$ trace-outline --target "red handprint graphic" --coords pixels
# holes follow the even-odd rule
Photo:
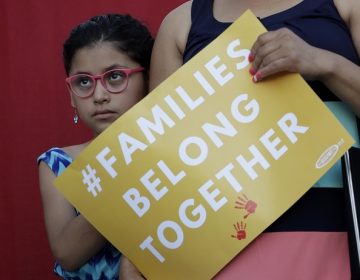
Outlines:
[[[251,214],[255,212],[257,205],[257,203],[251,200],[249,200],[245,194],[242,194],[242,197],[239,196],[235,202],[235,208],[240,209],[245,209],[246,213],[247,212],[244,216],[245,219]]]
[[[241,220],[240,225],[238,221],[237,223],[233,225],[236,231],[236,235],[231,235],[231,237],[236,238],[239,240],[245,239],[246,237],[246,230],[245,232],[246,227],[246,223],[242,223],[244,222],[242,221]]]

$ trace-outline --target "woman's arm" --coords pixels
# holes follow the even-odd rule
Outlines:
[[[351,106],[356,114],[360,117],[360,67],[342,57],[338,57],[334,63],[334,73],[324,78],[324,82],[338,97]],[[360,57],[360,1],[356,0],[335,0],[334,2],[338,9],[342,17],[347,24],[351,33],[354,45]]]
[[[157,35],[155,41],[152,53],[150,72],[150,91],[158,85],[179,68],[180,68],[183,63],[183,58],[182,58],[191,24],[191,7],[192,1],[188,1],[176,8],[167,15],[162,22]]]
[[[39,174],[40,188],[43,206],[46,230],[52,252],[55,258],[65,270],[72,271],[81,267],[85,262],[99,251],[104,245],[106,241],[102,235],[88,222],[84,219],[81,215],[77,216],[73,207],[62,195],[55,187],[52,183],[56,177],[47,165],[43,161],[39,165]]]
[[[267,32],[259,36],[252,48],[250,60],[253,62],[251,71],[254,76],[254,81],[257,82],[273,74],[285,71],[300,73],[305,79],[322,81],[328,88],[342,100],[350,105],[356,114],[360,116],[360,67],[347,59],[337,54],[311,46],[288,29],[283,28],[278,30]],[[344,20],[347,24],[352,35],[353,41],[358,53],[360,53],[360,1],[350,0],[338,0],[338,9]]]

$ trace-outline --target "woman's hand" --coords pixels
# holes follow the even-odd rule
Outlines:
[[[145,279],[141,274],[139,270],[130,262],[130,260],[123,255],[121,256],[120,267],[119,280],[143,280]]]
[[[250,72],[253,76],[254,83],[271,75],[283,72],[294,72],[299,73],[306,79],[311,80],[320,78],[323,70],[321,67],[321,61],[329,52],[311,46],[287,28],[281,28],[281,29],[264,33],[259,36],[251,49],[251,53],[248,60],[253,63]]]
[[[346,58],[342,56],[329,51],[311,46],[287,28],[281,28],[281,29],[264,33],[259,36],[251,49],[249,60],[253,64],[249,71],[253,76],[253,81],[257,82],[270,76],[282,72],[292,72],[299,73],[305,80],[317,80],[321,82],[339,98],[348,104],[357,115],[360,116],[360,80],[358,79],[360,72],[360,67]],[[355,38],[358,53],[360,53],[360,33],[354,31],[360,31],[360,24],[351,28],[353,38]]]

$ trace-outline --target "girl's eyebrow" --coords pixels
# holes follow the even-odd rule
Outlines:
[[[120,68],[128,68],[128,66],[117,64],[113,64],[109,66],[105,68],[104,68],[102,72],[106,72],[113,69]],[[84,71],[78,71],[74,73],[69,76],[80,74],[86,74],[90,75],[94,74],[92,72]]]
[[[109,66],[104,69],[104,72],[117,68],[129,68],[126,66],[117,64],[113,64]]]

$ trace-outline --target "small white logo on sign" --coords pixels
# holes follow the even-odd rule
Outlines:
[[[336,143],[325,150],[320,156],[317,161],[315,166],[316,166],[317,169],[323,168],[325,166],[334,158],[337,153],[339,149],[339,147]]]

